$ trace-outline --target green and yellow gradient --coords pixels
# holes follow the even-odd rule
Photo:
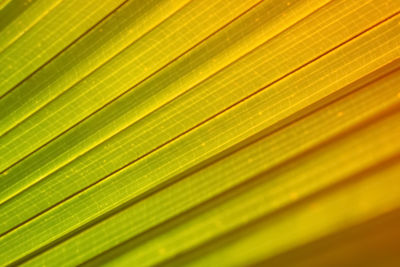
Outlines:
[[[0,6],[0,266],[100,266],[400,266],[400,231],[397,226],[400,216],[400,0],[231,0],[2,0]]]

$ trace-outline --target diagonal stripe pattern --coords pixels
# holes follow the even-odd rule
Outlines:
[[[246,0],[242,1],[202,0],[107,0],[103,1],[59,0],[10,0],[0,4],[0,266],[193,266],[359,266],[398,265],[400,259],[395,250],[397,233],[394,225],[400,206],[400,0],[310,0]]]

